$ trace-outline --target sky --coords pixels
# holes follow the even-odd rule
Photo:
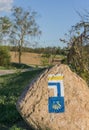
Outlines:
[[[84,10],[85,10],[89,11],[89,0],[0,0],[0,16],[4,16],[5,15],[9,16],[11,13],[11,8],[14,6],[20,6],[24,8],[24,9],[28,9],[30,7],[31,10],[35,10],[37,12],[38,16],[36,19],[37,22],[40,27],[41,32],[42,30],[42,36],[41,34],[40,38],[36,38],[39,44],[37,45],[41,47],[54,46],[58,46],[62,47],[66,46],[62,43],[61,43],[59,39],[62,38],[66,37],[65,36],[64,34],[68,32],[71,28],[71,26],[75,25],[76,23],[80,21],[80,17],[79,16],[76,12],[77,11],[81,13],[82,14],[84,14]]]

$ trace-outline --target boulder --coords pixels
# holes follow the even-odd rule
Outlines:
[[[16,106],[21,115],[26,122],[36,130],[78,130],[89,130],[89,89],[85,81],[76,74],[70,70],[70,68],[66,65],[60,64],[62,65],[57,65],[49,69],[48,69],[31,82],[29,86],[25,89],[19,98]],[[64,92],[65,110],[64,112],[60,113],[49,113],[48,108],[48,100],[50,93],[50,91],[48,87],[48,75],[51,75],[49,74],[54,74],[54,75],[58,74],[62,74],[63,76]]]

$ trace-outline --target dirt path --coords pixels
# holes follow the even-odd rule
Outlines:
[[[16,72],[16,70],[0,70],[0,77],[2,75],[11,74]]]
[[[23,69],[19,70],[21,69],[17,70],[0,70],[0,76],[4,75],[11,74],[18,72],[23,72],[35,70],[38,70],[38,68],[30,68],[26,69]],[[40,69],[40,68],[39,67],[39,69]]]

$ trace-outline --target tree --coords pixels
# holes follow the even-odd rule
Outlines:
[[[73,54],[71,55],[71,52],[75,52],[74,56],[76,56],[75,59],[76,57],[75,63],[77,63],[76,66],[80,66],[80,70],[82,67],[83,70],[88,72],[89,68],[89,55],[88,50],[84,49],[87,47],[85,46],[89,46],[89,21],[86,21],[86,19],[84,19],[78,23],[74,26],[72,28],[73,33],[76,32],[77,32],[78,35],[76,36],[74,36],[73,42],[72,42],[70,51],[68,59],[70,62],[71,60],[70,56],[71,57],[72,57],[73,60]]]
[[[88,15],[86,15],[82,16],[83,19],[75,25],[74,25],[69,33],[70,35],[68,36],[70,36],[68,40],[63,39],[63,40],[61,41],[66,42],[68,43],[69,51],[67,57],[67,62],[72,68],[74,70],[82,77],[86,80],[89,85],[88,74],[89,76],[89,49],[88,51],[89,47],[89,12]]]
[[[10,31],[12,24],[9,18],[10,17],[3,16],[5,17],[0,17],[0,43],[5,43],[8,39],[10,35],[11,31]]]
[[[39,26],[37,24],[35,19],[36,17],[36,12],[31,11],[27,10],[26,11],[24,10],[20,7],[15,7],[12,9],[13,19],[13,23],[11,35],[11,39],[12,43],[16,45],[18,48],[19,59],[19,63],[21,63],[21,58],[23,49],[22,51],[22,48],[27,44],[31,44],[29,40],[31,40],[28,38],[32,36],[36,36],[42,33],[41,32],[39,29]]]
[[[0,66],[8,66],[10,63],[10,54],[8,48],[4,46],[0,46]]]

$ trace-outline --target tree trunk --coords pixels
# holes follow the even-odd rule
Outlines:
[[[19,60],[18,58],[19,61],[19,65],[21,62],[22,50],[22,45],[20,40],[19,51],[18,49],[19,57],[18,55]]]
[[[21,54],[22,56],[21,50],[19,50],[19,65],[21,62]]]

